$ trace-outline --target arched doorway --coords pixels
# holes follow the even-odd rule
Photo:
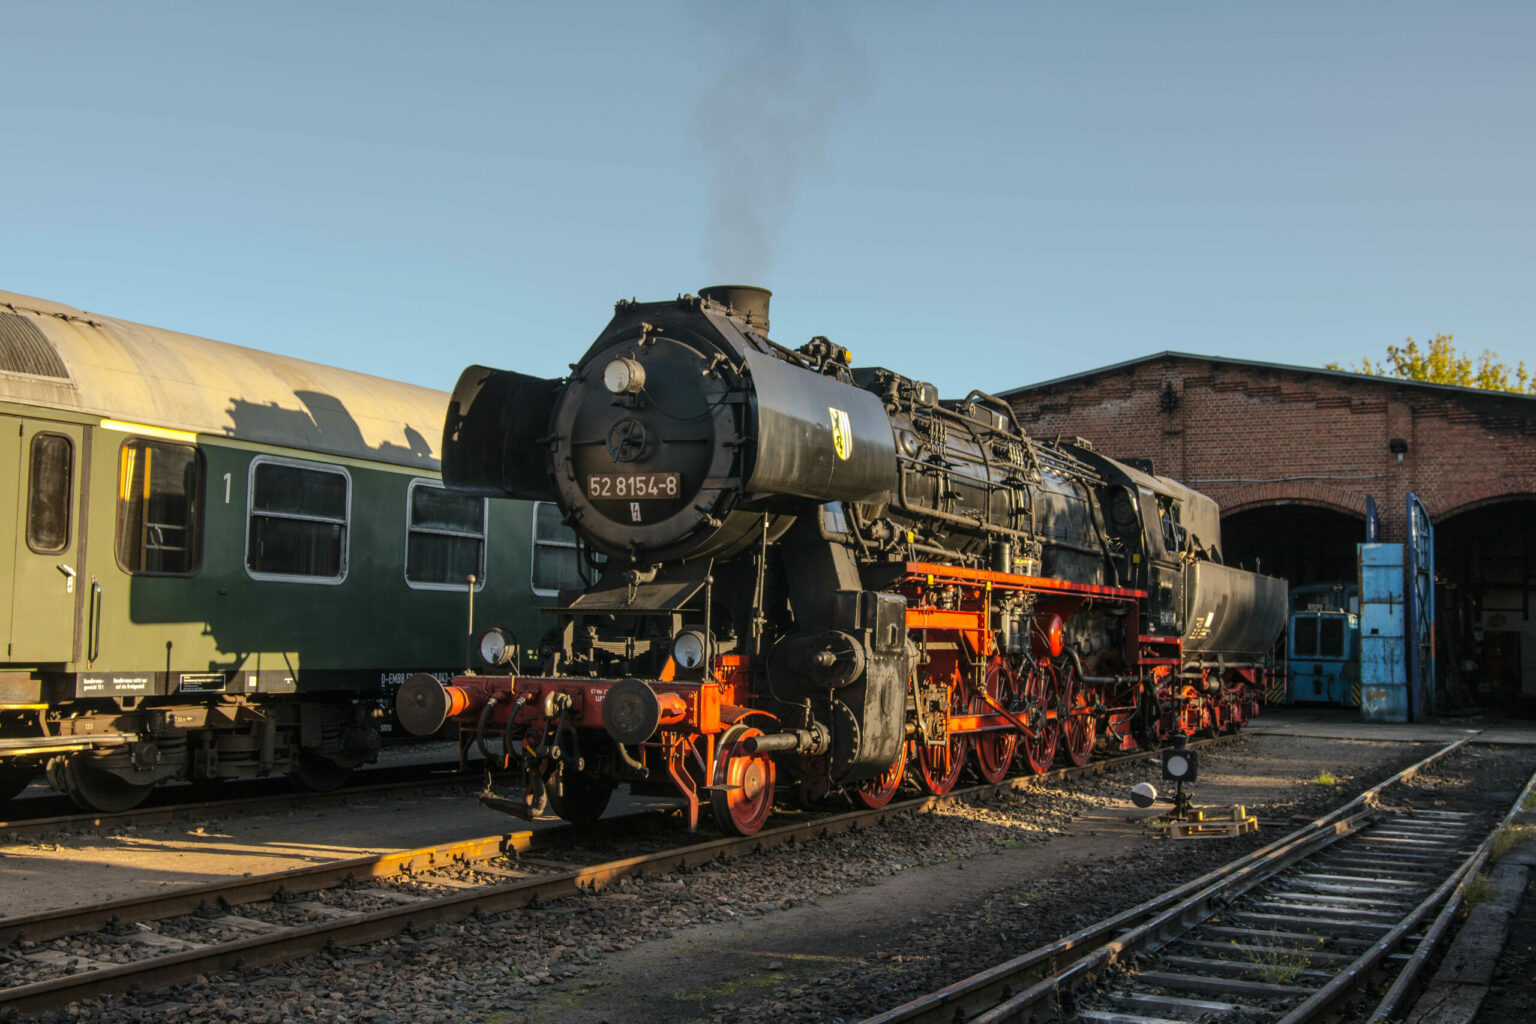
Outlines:
[[[1292,586],[1354,580],[1357,574],[1355,544],[1365,541],[1365,517],[1322,506],[1280,502],[1245,508],[1222,517],[1222,538],[1225,562],[1288,579]]]
[[[1437,589],[1436,643],[1442,683],[1455,703],[1536,702],[1536,494],[1497,499],[1441,516],[1435,522],[1435,562]]]

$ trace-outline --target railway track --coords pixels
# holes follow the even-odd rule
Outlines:
[[[315,866],[92,906],[0,919],[0,1012],[40,1012],[86,998],[188,982],[201,975],[285,961],[329,948],[367,943],[475,915],[497,913],[580,893],[595,893],[624,877],[663,873],[818,836],[867,827],[889,816],[929,811],[956,801],[974,800],[1044,781],[1085,776],[1156,756],[1140,753],[954,791],[949,795],[895,801],[879,809],[823,815],[763,830],[752,836],[717,839],[620,859],[573,865],[534,855],[595,833],[557,826]],[[600,822],[601,830],[631,828],[637,819],[656,819],[654,811]],[[1223,737],[1193,744],[1206,747],[1235,737]]]
[[[1302,1024],[1328,1015],[1395,973],[1397,977],[1370,1016],[1378,1024],[1391,1018],[1453,919],[1461,891],[1487,858],[1491,836],[1478,836],[1473,814],[1418,809],[1389,813],[1377,808],[1382,794],[1460,749],[1470,738],[1452,743],[1292,834],[1152,900],[963,981],[866,1020],[863,1024],[912,1024],[916,1022],[984,1024],[1050,1019],[1089,1021],[1095,1024],[1167,1024],[1216,1016],[1282,1024]],[[1503,820],[1507,824],[1536,784],[1534,775]]]

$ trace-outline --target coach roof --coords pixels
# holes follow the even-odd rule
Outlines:
[[[46,300],[0,291],[0,401],[71,411],[118,420],[437,471],[441,431],[449,395],[431,389],[94,314]]]

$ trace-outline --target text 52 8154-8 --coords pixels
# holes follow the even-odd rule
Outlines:
[[[588,476],[588,496],[594,498],[639,499],[661,499],[677,497],[681,489],[679,473],[642,473],[638,474],[592,474]]]

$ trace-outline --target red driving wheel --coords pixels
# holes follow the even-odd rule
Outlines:
[[[1020,746],[1021,754],[1029,771],[1038,774],[1048,770],[1054,761],[1060,729],[1059,719],[1047,717],[1047,712],[1056,709],[1056,684],[1053,671],[1048,661],[1043,659],[1030,668],[1023,682],[1024,719],[1038,734],[1034,737],[1025,736]]]
[[[1071,764],[1078,767],[1085,765],[1091,758],[1096,739],[1096,723],[1093,710],[1086,698],[1085,687],[1073,666],[1067,665],[1061,671],[1058,677],[1060,685],[1059,716],[1062,749]]]
[[[1002,781],[1007,775],[1018,745],[1019,733],[1010,725],[1003,729],[979,733],[973,739],[972,753],[979,774],[986,782],[995,784]],[[985,678],[986,693],[996,704],[1011,710],[1017,702],[1019,685],[1017,676],[1002,657],[994,657],[987,667]],[[978,696],[971,701],[973,712],[978,715],[994,714],[994,708]]]
[[[870,809],[877,809],[886,805],[894,796],[902,780],[907,760],[907,743],[903,741],[895,761],[881,776],[863,783],[856,788],[855,795],[864,806]]]
[[[764,735],[761,730],[742,725],[734,725],[725,732],[718,745],[710,794],[711,808],[718,825],[725,833],[744,836],[753,834],[762,828],[770,813],[774,797],[775,767],[769,754],[747,754],[741,747],[741,741],[751,737]]]
[[[964,764],[967,742],[966,735],[948,731],[948,743],[929,744],[919,741],[917,745],[917,781],[922,790],[931,795],[943,795],[952,790],[958,779]],[[966,703],[962,688],[957,680],[950,683],[948,707],[950,716],[963,714]]]

